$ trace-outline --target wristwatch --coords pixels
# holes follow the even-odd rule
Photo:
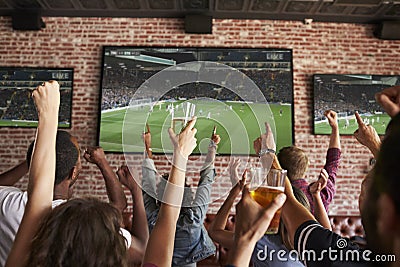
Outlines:
[[[260,158],[263,154],[264,155],[268,153],[270,153],[275,154],[276,152],[275,150],[267,148],[263,149],[261,149],[258,155]]]

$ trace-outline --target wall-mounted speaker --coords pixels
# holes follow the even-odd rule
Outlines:
[[[12,15],[12,26],[14,30],[39,30],[45,27],[45,24],[42,19],[40,10],[15,10]]]
[[[211,34],[212,32],[212,16],[202,15],[186,15],[185,18],[185,33],[206,34]]]
[[[374,33],[374,35],[378,38],[388,40],[400,40],[400,21],[382,21],[377,27]]]

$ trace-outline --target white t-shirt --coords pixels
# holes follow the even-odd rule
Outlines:
[[[4,267],[7,258],[10,251],[23,216],[28,197],[26,190],[25,192],[15,187],[4,186],[0,186],[0,267]],[[127,249],[131,244],[131,237],[130,232],[126,230],[121,228],[121,233],[126,240]],[[54,208],[59,205],[65,202],[66,200],[59,199],[52,202],[52,207]]]

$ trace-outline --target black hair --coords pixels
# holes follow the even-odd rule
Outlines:
[[[400,214],[400,194],[398,193],[398,189],[400,186],[400,171],[399,173],[400,159],[400,112],[390,122],[387,128],[386,135],[382,143],[380,150],[374,170],[374,178],[373,182],[374,184],[372,187],[376,188],[378,194],[386,193],[392,198],[395,203],[397,212]]]
[[[55,181],[55,185],[60,183],[67,178],[68,178],[71,171],[74,167],[78,161],[79,153],[78,149],[75,144],[71,140],[71,135],[67,132],[62,130],[58,130],[56,140],[56,166]],[[32,141],[28,149],[26,159],[29,168],[32,155],[34,145],[35,141]],[[47,163],[42,163],[45,165]]]

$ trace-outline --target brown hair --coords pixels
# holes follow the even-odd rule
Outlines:
[[[28,266],[55,267],[83,266],[87,267],[104,266],[114,267],[115,266],[127,266],[127,250],[124,237],[120,233],[120,227],[122,220],[121,215],[117,209],[111,205],[93,198],[78,198],[66,202],[55,208],[42,222],[40,228],[33,241],[29,262]]]
[[[290,147],[285,147],[280,150],[277,156],[280,164],[282,168],[287,170],[288,178],[292,181],[300,178],[304,178],[305,173],[307,170],[309,163],[308,157],[305,152],[301,149],[295,146],[288,146]]]

